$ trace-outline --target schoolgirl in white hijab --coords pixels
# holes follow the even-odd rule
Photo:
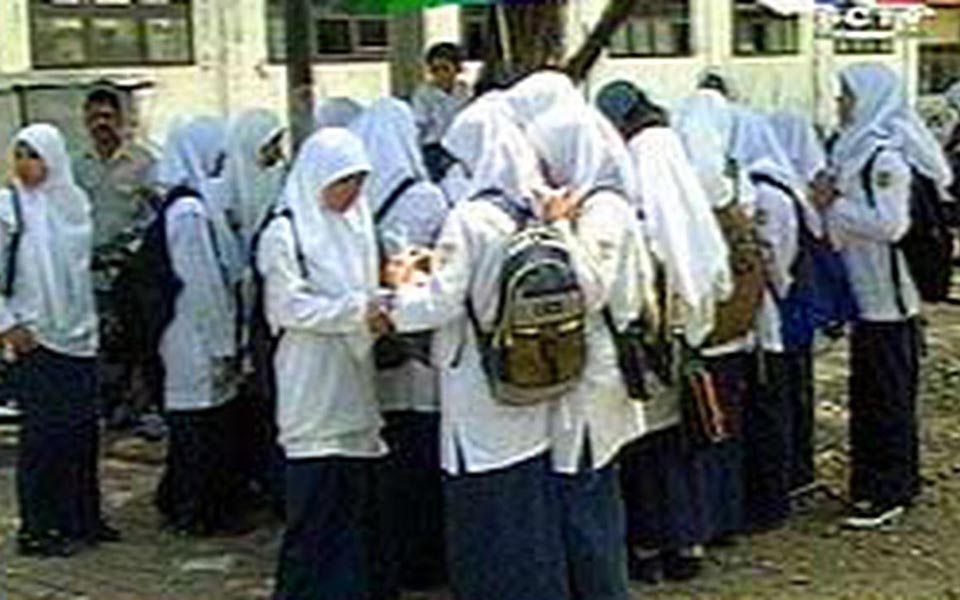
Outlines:
[[[553,470],[559,475],[554,480],[563,504],[564,527],[575,544],[567,547],[567,561],[572,584],[584,598],[628,598],[623,508],[617,471],[609,467],[622,448],[643,433],[644,412],[639,404],[629,398],[619,369],[613,335],[603,318],[602,307],[609,310],[616,328],[621,329],[644,313],[654,328],[653,273],[641,226],[624,191],[619,173],[629,167],[619,163],[606,138],[596,126],[595,112],[578,101],[562,102],[527,126],[526,132],[540,158],[549,183],[573,193],[581,202],[575,226],[576,234],[602,278],[604,299],[587,318],[587,362],[581,383],[551,413]]]
[[[778,300],[785,298],[792,283],[792,268],[798,249],[798,226],[796,202],[803,206],[805,195],[802,182],[780,145],[767,116],[759,113],[743,110],[738,113],[731,155],[753,179],[755,192],[757,232],[769,251],[766,263],[767,289],[756,322],[757,339],[762,353],[763,376],[752,382],[752,396],[742,412],[745,496],[744,500],[745,524],[752,529],[765,530],[781,526],[790,513],[790,429],[791,401],[790,386],[801,385],[800,381],[788,379],[788,358],[781,331],[781,318]]]
[[[378,254],[369,204],[360,187],[372,168],[361,141],[347,129],[327,128],[314,133],[302,146],[285,185],[279,204],[290,211],[290,218],[276,217],[262,234],[258,255],[258,269],[264,275],[267,319],[280,338],[275,357],[279,438],[287,459],[287,527],[280,552],[276,597],[288,599],[311,597],[319,590],[338,598],[366,598],[370,588],[365,562],[369,551],[363,539],[364,506],[368,503],[363,484],[375,459],[384,455],[387,449],[380,435],[381,420],[375,396],[372,348],[374,337],[369,318],[379,282]],[[329,552],[333,543],[338,552]]]
[[[286,166],[278,150],[285,129],[278,118],[273,112],[263,109],[253,109],[241,113],[231,120],[227,133],[227,154],[224,178],[229,204],[230,221],[239,233],[243,248],[249,253],[252,239],[271,206],[277,201],[282,188]]]
[[[879,64],[867,63],[847,67],[840,76],[846,102],[854,105],[831,153],[831,165],[836,174],[836,186],[842,196],[826,213],[834,240],[847,247],[845,252],[851,279],[863,320],[901,320],[904,316],[898,307],[890,277],[890,258],[887,245],[903,236],[909,226],[908,193],[913,168],[943,187],[948,186],[953,176],[942,151],[933,136],[907,103],[900,79],[892,70]],[[862,183],[863,171],[874,154],[873,176],[878,180],[875,186],[876,208],[870,209]],[[901,280],[901,292],[908,316],[917,313],[919,303],[915,288],[908,276]]]
[[[239,243],[226,222],[221,183],[215,179],[223,161],[223,123],[213,118],[197,118],[171,131],[158,168],[158,180],[167,190],[186,186],[184,194],[160,214],[165,219],[167,248],[174,272],[183,285],[174,304],[174,316],[161,338],[159,352],[164,368],[164,407],[171,434],[165,471],[158,492],[157,504],[171,527],[190,534],[207,534],[227,526],[239,486],[233,479],[238,471],[230,462],[233,457],[228,423],[238,390],[239,374],[235,364],[237,353],[235,286],[242,271]]]
[[[74,544],[108,541],[103,532],[110,530],[102,523],[97,465],[98,439],[96,364],[98,329],[90,270],[93,238],[91,207],[87,196],[75,183],[63,135],[51,124],[35,124],[18,131],[11,146],[15,174],[9,188],[0,188],[0,247],[7,258],[13,251],[14,235],[20,239],[15,262],[4,261],[0,269],[6,288],[0,296],[0,337],[5,361],[11,361],[3,377],[21,402],[22,421],[19,431],[19,457],[17,469],[20,528],[17,538],[21,555],[67,557],[78,549]]]
[[[37,187],[28,188],[15,178],[12,184],[20,198],[23,223],[16,223],[11,208],[8,215],[11,228],[23,229],[19,252],[21,264],[15,273],[16,284],[12,296],[0,299],[0,332],[20,324],[29,327],[41,345],[54,351],[75,356],[95,356],[98,346],[97,321],[90,280],[91,207],[88,197],[74,181],[64,140],[57,128],[47,124],[37,124],[21,130],[14,139],[14,145],[22,144],[35,151],[46,168],[46,177]],[[13,206],[9,201],[4,206]]]
[[[840,75],[842,93],[839,106],[843,125],[831,155],[839,196],[825,207],[831,236],[840,244],[860,313],[851,330],[850,420],[852,472],[850,493],[857,506],[846,524],[867,529],[895,520],[919,492],[916,398],[919,373],[917,316],[920,310],[919,296],[903,255],[893,246],[910,228],[910,202],[912,171],[922,173],[943,187],[953,178],[939,145],[907,103],[901,79],[888,67],[877,64],[859,64],[844,69]],[[862,181],[868,176],[873,192],[871,199]],[[895,285],[894,260],[901,276]],[[870,173],[863,172],[873,161]]]
[[[728,296],[733,289],[726,244],[706,197],[677,134],[668,127],[652,127],[642,132],[629,141],[628,147],[634,159],[639,181],[641,202],[644,208],[644,225],[653,253],[665,264],[670,285],[687,306],[685,325],[687,342],[695,347],[703,343],[713,326],[714,308],[717,301]]]
[[[558,522],[552,507],[553,498],[547,491],[550,406],[509,407],[494,401],[481,364],[480,353],[465,307],[469,297],[481,326],[488,329],[495,318],[500,291],[498,282],[506,244],[518,225],[505,211],[490,202],[473,199],[455,204],[439,238],[434,273],[425,287],[401,286],[395,297],[392,318],[399,332],[441,328],[435,337],[434,360],[441,369],[441,449],[443,469],[451,476],[445,480],[448,545],[452,578],[459,597],[469,600],[497,598],[565,598],[567,577]],[[442,142],[446,150],[463,164],[470,177],[469,198],[481,193],[496,194],[519,209],[545,216],[550,209],[532,191],[544,187],[533,150],[502,103],[486,97],[476,100],[459,114]],[[582,255],[574,260],[588,305],[599,306],[602,295],[598,278]],[[568,225],[557,223],[558,230],[574,247],[576,243]],[[512,548],[510,554],[482,551],[492,545]],[[521,518],[525,525],[520,528],[496,525]]]

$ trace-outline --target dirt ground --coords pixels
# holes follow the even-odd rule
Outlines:
[[[839,529],[846,470],[845,351],[842,342],[820,349],[817,362],[818,408],[818,472],[829,488],[797,515],[787,529],[741,541],[736,547],[710,551],[705,574],[693,584],[635,588],[635,597],[653,600],[685,598],[728,600],[807,598],[840,599],[960,599],[960,313],[960,306],[930,309],[929,350],[923,374],[922,404],[923,472],[925,487],[921,501],[896,528],[883,532],[855,533]],[[0,428],[0,600],[261,600],[269,597],[280,526],[268,520],[246,537],[203,540],[183,539],[161,531],[150,501],[163,448],[124,438],[109,440],[103,467],[103,483],[108,513],[125,534],[125,542],[101,547],[68,560],[41,561],[18,558],[13,554],[13,534],[17,524],[14,497],[15,434],[10,428]],[[445,591],[423,596],[412,595],[406,600],[449,600]]]

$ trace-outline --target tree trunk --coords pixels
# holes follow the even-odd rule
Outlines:
[[[566,64],[563,68],[576,83],[582,82],[601,55],[603,50],[609,43],[612,37],[629,18],[633,12],[636,2],[635,0],[609,0],[607,5],[601,17],[582,45]]]
[[[481,91],[507,84],[527,74],[546,67],[559,67],[564,55],[566,0],[546,0],[536,3],[500,4],[488,7],[488,27],[490,43],[487,47],[487,55],[479,78],[478,87]]]
[[[289,118],[293,148],[295,152],[313,130],[313,109],[314,103],[311,46],[310,41],[312,33],[310,0],[286,0],[285,5],[286,50],[287,56],[286,62]]]
[[[490,39],[484,66],[477,85],[480,91],[506,84],[531,72],[547,67],[561,67],[577,83],[583,82],[611,39],[632,13],[637,0],[609,0],[601,17],[580,48],[564,63],[567,0],[546,0],[538,3],[501,3],[488,8]]]

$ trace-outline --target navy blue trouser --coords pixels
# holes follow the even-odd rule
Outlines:
[[[857,322],[852,329],[850,354],[849,425],[851,452],[851,496],[854,501],[869,501],[883,507],[910,504],[920,491],[918,427],[916,408],[919,371],[919,330],[916,321],[886,323]]]

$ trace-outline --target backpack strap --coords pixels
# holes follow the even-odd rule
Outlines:
[[[378,226],[392,210],[398,201],[405,192],[420,181],[413,177],[407,177],[396,186],[375,213],[374,218],[374,224]]]
[[[898,310],[902,316],[906,317],[908,313],[905,300],[902,291],[902,278],[899,261],[900,254],[897,250],[897,244],[889,244],[889,256],[891,272],[891,278],[894,290],[894,297]],[[870,157],[864,166],[860,174],[861,184],[866,196],[868,207],[877,208],[876,195],[872,179],[874,168],[879,157],[887,148],[881,145]]]
[[[262,236],[275,220],[284,219],[290,223],[294,245],[295,256],[301,277],[306,278],[308,275],[307,262],[300,236],[295,224],[293,212],[289,207],[271,209],[266,216],[254,235],[251,245],[251,263],[254,273],[258,273],[257,264],[257,259],[259,244]]]
[[[11,298],[14,292],[19,251],[21,243],[23,231],[23,219],[21,198],[18,191],[15,186],[11,185],[8,188],[10,192],[14,216],[15,227],[8,245],[2,293],[2,297]]]

